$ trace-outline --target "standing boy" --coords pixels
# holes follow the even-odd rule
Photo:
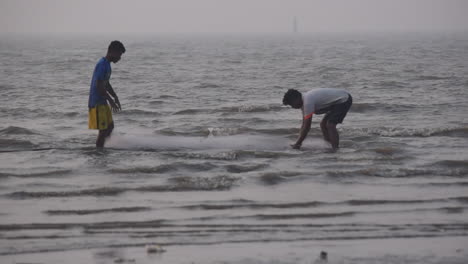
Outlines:
[[[118,98],[115,92],[109,82],[111,74],[111,62],[116,63],[121,59],[122,54],[126,52],[124,45],[119,41],[112,41],[109,46],[106,56],[99,60],[95,67],[90,87],[90,91],[88,104],[89,110],[89,129],[97,129],[99,132],[96,142],[96,148],[103,148],[106,138],[110,136],[114,127],[111,108],[115,112],[121,111],[121,106]]]

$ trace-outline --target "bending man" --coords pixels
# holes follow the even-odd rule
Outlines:
[[[336,125],[342,123],[346,115],[352,104],[352,96],[346,91],[341,89],[325,88],[320,88],[318,89],[314,89],[303,94],[297,90],[289,89],[285,94],[283,98],[283,105],[289,105],[296,109],[301,109],[303,118],[299,137],[294,145],[290,145],[295,149],[300,149],[301,146],[309,131],[311,126],[312,116],[315,114],[326,114],[320,124],[324,140],[330,143],[334,150],[338,149],[339,145],[339,136]]]

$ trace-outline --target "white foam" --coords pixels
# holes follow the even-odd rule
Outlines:
[[[242,135],[198,137],[174,136],[152,135],[113,135],[106,143],[106,148],[125,149],[144,149],[167,150],[185,149],[204,150],[210,149],[213,150],[222,150],[226,149],[233,150],[285,150],[290,149],[289,145],[291,142],[287,138],[275,136]]]

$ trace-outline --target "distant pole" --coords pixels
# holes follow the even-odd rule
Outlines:
[[[294,17],[293,24],[293,32],[296,33],[298,32],[297,19],[298,18]]]

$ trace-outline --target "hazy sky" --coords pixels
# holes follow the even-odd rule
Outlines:
[[[184,32],[190,33],[271,32],[292,32],[293,18],[297,17],[299,32],[319,32],[382,31],[468,31],[468,0],[0,0],[0,33],[11,32],[96,32],[173,33]]]

